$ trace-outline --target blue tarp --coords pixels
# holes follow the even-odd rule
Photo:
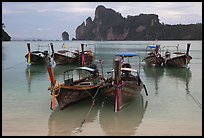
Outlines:
[[[147,45],[147,48],[154,49],[152,48],[156,48],[156,45]]]
[[[138,54],[131,52],[121,52],[119,53],[114,54],[117,56],[129,57],[138,56]]]
[[[148,47],[147,48],[151,49],[155,49],[157,45],[158,44],[150,44],[146,46]],[[160,48],[160,45],[158,45],[158,48]]]

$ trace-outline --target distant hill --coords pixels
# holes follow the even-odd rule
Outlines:
[[[76,40],[157,40],[155,39],[162,40],[202,40],[202,23],[194,24],[190,24],[184,25],[180,24],[176,25],[170,25],[162,23],[162,25],[159,21],[158,15],[154,14],[141,14],[137,16],[132,16],[128,15],[127,18],[122,17],[120,13],[115,11],[111,9],[105,8],[104,6],[100,5],[96,8],[95,12],[95,16],[92,22],[91,16],[86,19],[86,23],[84,22],[76,28]]]
[[[10,41],[11,39],[11,37],[5,32],[3,28],[2,29],[2,41]]]

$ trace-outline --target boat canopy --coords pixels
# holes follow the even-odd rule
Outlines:
[[[121,71],[128,71],[137,72],[137,70],[132,68],[121,68]]]
[[[97,70],[92,68],[86,67],[78,67],[75,69],[80,70],[88,70],[86,71],[93,72]]]
[[[135,73],[139,72],[135,69],[131,68],[121,68],[121,71],[126,71],[137,72]],[[110,70],[113,72],[114,72],[114,69]]]
[[[130,57],[137,56],[139,55],[133,52],[122,52],[114,54],[117,56],[126,57]]]
[[[156,45],[147,45],[147,48],[151,49],[155,49],[156,47]]]

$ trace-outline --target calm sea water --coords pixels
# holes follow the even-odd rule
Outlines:
[[[41,65],[32,66],[28,69],[24,55],[27,54],[27,48],[26,41],[17,42],[13,41],[11,42],[2,42],[2,135],[66,135],[68,136],[73,135],[85,136],[86,135],[100,135],[104,136],[113,135],[154,135],[158,136],[165,135],[169,136],[174,135],[183,136],[202,135],[202,41],[157,41],[161,46],[166,45],[175,45],[180,44],[179,49],[185,52],[187,43],[191,43],[189,54],[193,57],[189,66],[190,70],[171,68],[146,68],[141,65],[140,74],[142,80],[146,86],[149,96],[145,95],[144,88],[137,97],[116,114],[113,110],[113,105],[109,100],[99,95],[93,107],[90,99],[85,100],[71,106],[62,111],[57,107],[54,111],[50,110],[50,105],[51,97],[50,93],[47,89],[50,84],[46,67],[47,66]],[[112,60],[116,51],[128,51],[137,52],[142,60],[145,55],[145,50],[146,44],[155,43],[150,41],[61,41],[52,41],[55,50],[59,50],[64,42],[70,49],[80,48],[81,43],[90,44],[94,44],[92,48],[96,50],[96,59],[103,59],[103,74],[107,78],[107,73],[112,67]],[[55,77],[59,82],[63,82],[62,72],[67,69],[73,67],[72,65],[66,66],[56,66],[54,69],[55,73]],[[38,45],[48,45],[51,41],[32,41],[31,44],[31,50],[36,50]],[[137,66],[136,61],[132,67]]]

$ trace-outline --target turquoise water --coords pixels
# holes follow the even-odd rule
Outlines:
[[[185,52],[187,43],[191,43],[190,51],[189,53],[192,57],[189,70],[184,69],[166,68],[146,68],[141,65],[140,74],[142,80],[146,86],[149,96],[145,95],[144,88],[137,97],[116,114],[112,103],[107,99],[100,95],[93,106],[90,99],[85,100],[67,108],[61,111],[58,107],[53,111],[50,108],[51,95],[47,89],[50,84],[47,71],[46,66],[42,65],[32,66],[29,69],[26,64],[25,54],[27,54],[27,48],[26,41],[12,41],[10,42],[2,42],[2,135],[20,135],[35,136],[41,135],[45,136],[50,135],[78,135],[82,136],[87,135],[143,135],[155,135],[159,136],[164,135],[177,135],[181,136],[202,135],[202,41],[157,41],[162,45],[175,45],[180,44],[179,49]],[[116,51],[126,51],[137,52],[142,60],[145,55],[145,50],[146,44],[155,43],[150,41],[61,41],[31,41],[31,50],[36,50],[38,44],[42,45],[46,45],[52,42],[56,50],[60,49],[64,42],[70,49],[80,49],[81,43],[90,44],[94,44],[92,48],[95,52],[96,58],[103,60],[103,73],[106,78],[108,76],[106,72],[112,68],[112,60]],[[55,77],[59,82],[63,81],[62,71],[75,67],[72,65],[54,67]],[[136,61],[132,67],[137,67]]]

